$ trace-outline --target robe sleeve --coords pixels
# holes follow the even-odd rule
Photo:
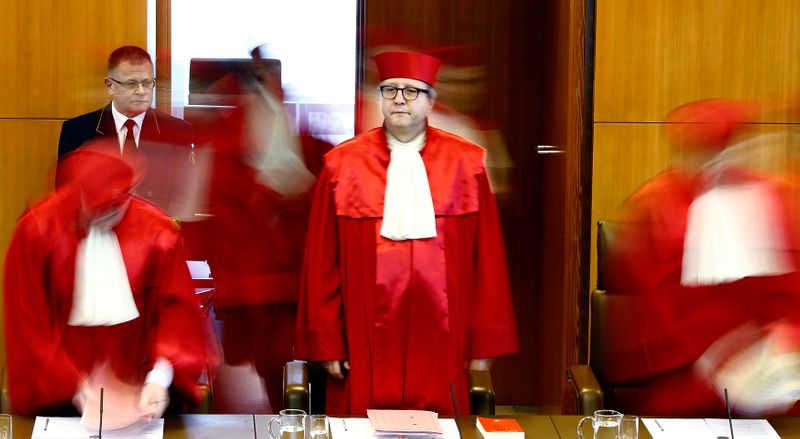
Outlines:
[[[40,230],[34,217],[29,215],[21,220],[13,237],[5,260],[5,281],[4,304],[9,396],[16,414],[35,414],[45,407],[70,401],[77,391],[82,376],[62,347],[62,334],[52,311],[52,301],[46,287],[47,239]]]
[[[347,353],[339,265],[339,248],[336,210],[330,171],[326,166],[319,178],[313,199],[304,259],[304,265],[298,309],[297,328],[295,346],[295,358],[315,361],[338,360],[347,358]]]
[[[471,340],[466,355],[471,359],[491,358],[519,351],[519,345],[513,305],[507,269],[506,258],[499,216],[494,198],[490,189],[485,171],[479,174],[479,205],[476,244],[475,294],[472,306],[469,331]]]
[[[210,341],[206,339],[208,333],[204,331],[199,301],[195,296],[187,266],[183,254],[178,233],[175,231],[166,235],[156,263],[156,286],[155,317],[152,321],[154,333],[151,345],[150,360],[154,361],[160,357],[166,358],[172,365],[174,369],[173,385],[188,395],[197,398],[198,379],[204,368],[213,366],[215,360],[209,357]]]

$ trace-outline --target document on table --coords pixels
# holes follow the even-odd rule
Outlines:
[[[669,418],[643,418],[642,421],[654,439],[703,438],[715,439],[723,437],[730,438],[731,433],[728,419],[717,418],[695,419]],[[733,419],[733,431],[735,439],[761,438],[766,439],[781,439],[766,419]]]
[[[333,439],[354,439],[375,438],[382,437],[375,435],[368,418],[329,418],[329,424]],[[423,438],[450,439],[460,439],[459,431],[454,419],[438,419],[444,433],[440,435],[425,435],[421,436],[413,435],[406,435],[406,437],[418,439]]]
[[[98,431],[88,429],[80,423],[81,417],[51,417],[37,416],[35,421],[31,439],[86,439],[92,435],[96,435]],[[121,429],[113,430],[103,430],[102,434],[103,438],[113,439],[118,438],[157,439],[163,439],[164,422],[163,418],[153,420],[147,424],[141,423],[137,423]]]

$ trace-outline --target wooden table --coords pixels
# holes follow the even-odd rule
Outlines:
[[[178,416],[165,418],[164,439],[255,439],[254,415],[182,415]],[[19,416],[12,417],[13,438],[29,439],[32,433],[35,417]]]
[[[800,439],[800,417],[781,417],[777,418],[769,419],[769,422],[782,439]],[[577,438],[576,427],[581,416],[555,415],[550,417],[561,439],[562,438]],[[652,437],[642,421],[640,416],[639,429],[639,439],[652,439]],[[592,438],[592,434],[591,423],[587,421],[584,425],[582,430],[584,438]]]
[[[557,415],[550,416],[550,417],[557,432],[560,438],[577,438],[577,424],[583,416]],[[582,427],[583,438],[590,439],[593,437],[593,432],[591,422],[587,420]],[[639,438],[642,439],[653,439],[644,425],[640,417],[639,424]]]
[[[560,437],[549,416],[521,415],[515,416],[496,416],[499,418],[506,418],[511,417],[515,418],[526,432],[526,437],[540,439],[559,439]],[[459,425],[462,435],[462,439],[484,439],[476,427],[476,416],[464,416],[459,419]],[[267,430],[267,425],[272,415],[255,415],[255,427],[257,439],[271,439]]]
[[[165,422],[164,439],[269,439],[267,424],[274,415],[182,415],[166,417]],[[544,416],[530,415],[518,415],[514,416],[497,416],[501,418],[512,417],[516,419],[526,432],[526,438],[544,439],[577,438],[576,427],[581,417],[565,415]],[[800,439],[800,417],[770,418],[770,423],[782,439]],[[15,415],[13,419],[13,436],[18,439],[28,439],[31,435],[35,418]],[[475,416],[466,416],[461,418],[459,423],[463,439],[483,439],[475,425]],[[639,439],[653,439],[640,418]],[[590,423],[585,423],[583,430],[584,438],[592,438],[592,431]]]

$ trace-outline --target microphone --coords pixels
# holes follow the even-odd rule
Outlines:
[[[730,430],[731,432],[731,439],[734,439],[733,427],[732,422],[731,413],[729,404],[728,393],[727,388],[724,388],[725,403],[728,416]]]
[[[99,413],[99,425],[98,434],[90,436],[89,439],[102,439],[102,431],[103,409],[103,405],[104,389],[102,386],[100,389]]]
[[[457,428],[459,433],[459,437],[463,437],[460,427],[459,416],[457,407],[457,403],[453,385],[451,381],[449,384],[450,388],[451,396],[455,414],[455,420]]]

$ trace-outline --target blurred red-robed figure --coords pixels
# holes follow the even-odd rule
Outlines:
[[[753,141],[738,149],[743,124],[764,110],[761,104],[747,101],[711,100],[689,103],[674,110],[667,116],[670,139],[684,149],[685,164],[673,167],[651,179],[627,200],[619,246],[610,250],[606,264],[611,292],[638,296],[640,308],[612,322],[609,338],[614,365],[609,374],[610,384],[634,384],[647,389],[636,397],[635,405],[639,414],[665,416],[725,416],[724,389],[728,389],[733,413],[756,415],[785,413],[795,400],[788,393],[775,391],[795,379],[799,369],[789,362],[800,346],[796,328],[800,321],[795,311],[800,304],[800,278],[798,271],[797,213],[791,210],[792,183],[755,167],[752,158]],[[761,381],[744,376],[743,370],[757,371]]]
[[[322,155],[330,149],[331,145],[310,135],[295,133],[284,106],[279,70],[276,64],[261,59],[258,48],[254,53],[253,70],[226,77],[215,86],[216,91],[236,96],[236,109],[221,119],[218,132],[213,135],[214,161],[209,199],[213,216],[213,271],[217,284],[215,311],[218,319],[222,320],[222,344],[226,363],[236,365],[251,363],[264,381],[272,412],[282,409],[283,366],[292,359],[298,294],[310,203],[310,195],[322,164]]]
[[[59,164],[65,183],[54,193],[28,210],[20,219],[10,245],[5,262],[5,325],[10,397],[14,412],[24,414],[68,413],[73,404],[80,411],[94,403],[98,386],[133,392],[122,397],[135,405],[127,409],[106,406],[109,423],[117,408],[120,416],[159,417],[168,403],[167,389],[172,385],[190,400],[196,397],[198,376],[209,361],[199,308],[182,251],[180,233],[174,222],[155,206],[131,194],[144,170],[119,156],[119,145],[114,140],[78,149]],[[115,419],[123,425],[135,419]]]

